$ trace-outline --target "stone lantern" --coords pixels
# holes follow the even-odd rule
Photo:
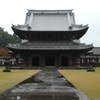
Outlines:
[[[5,70],[4,68],[3,72],[11,72],[10,68],[9,70],[10,61],[9,63],[9,58],[6,58],[5,61]]]

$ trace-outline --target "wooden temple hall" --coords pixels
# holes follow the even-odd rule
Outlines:
[[[78,65],[79,63],[78,57],[79,59],[80,55],[82,55],[86,53],[92,49],[93,47],[93,45],[87,45],[83,43],[80,43],[80,39],[87,31],[89,27],[87,26],[89,25],[77,25],[75,22],[74,13],[71,11],[73,10],[28,10],[26,17],[25,24],[21,25],[12,25],[12,28],[15,34],[19,36],[22,40],[22,43],[20,44],[10,44],[8,47],[8,49],[18,56],[23,59],[22,63],[21,64],[26,67],[41,67],[50,66],[63,67],[67,67],[71,66],[73,67]]]

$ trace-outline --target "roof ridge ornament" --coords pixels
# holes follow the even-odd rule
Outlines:
[[[31,29],[31,26],[28,26],[27,29]]]
[[[71,26],[69,26],[69,29],[73,29],[73,27]]]

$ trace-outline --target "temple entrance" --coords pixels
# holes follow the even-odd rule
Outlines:
[[[56,64],[54,63],[55,61],[54,57],[50,56],[46,56],[48,57],[45,57],[46,66],[54,66]]]
[[[61,57],[61,66],[68,66],[68,57]]]
[[[32,66],[39,66],[39,57],[37,56],[33,56],[32,59]]]

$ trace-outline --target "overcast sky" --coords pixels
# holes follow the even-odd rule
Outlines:
[[[88,44],[92,44],[92,42],[95,47],[100,47],[100,0],[0,0],[0,27],[3,27],[5,31],[6,31],[11,34],[13,34],[11,27],[12,24],[16,25],[19,24],[24,24],[27,11],[27,9],[40,10],[61,10],[74,9],[73,11],[75,14],[75,18],[76,24],[81,24],[85,25],[88,24],[89,26],[89,28],[86,34],[81,38],[81,42],[84,43]]]

